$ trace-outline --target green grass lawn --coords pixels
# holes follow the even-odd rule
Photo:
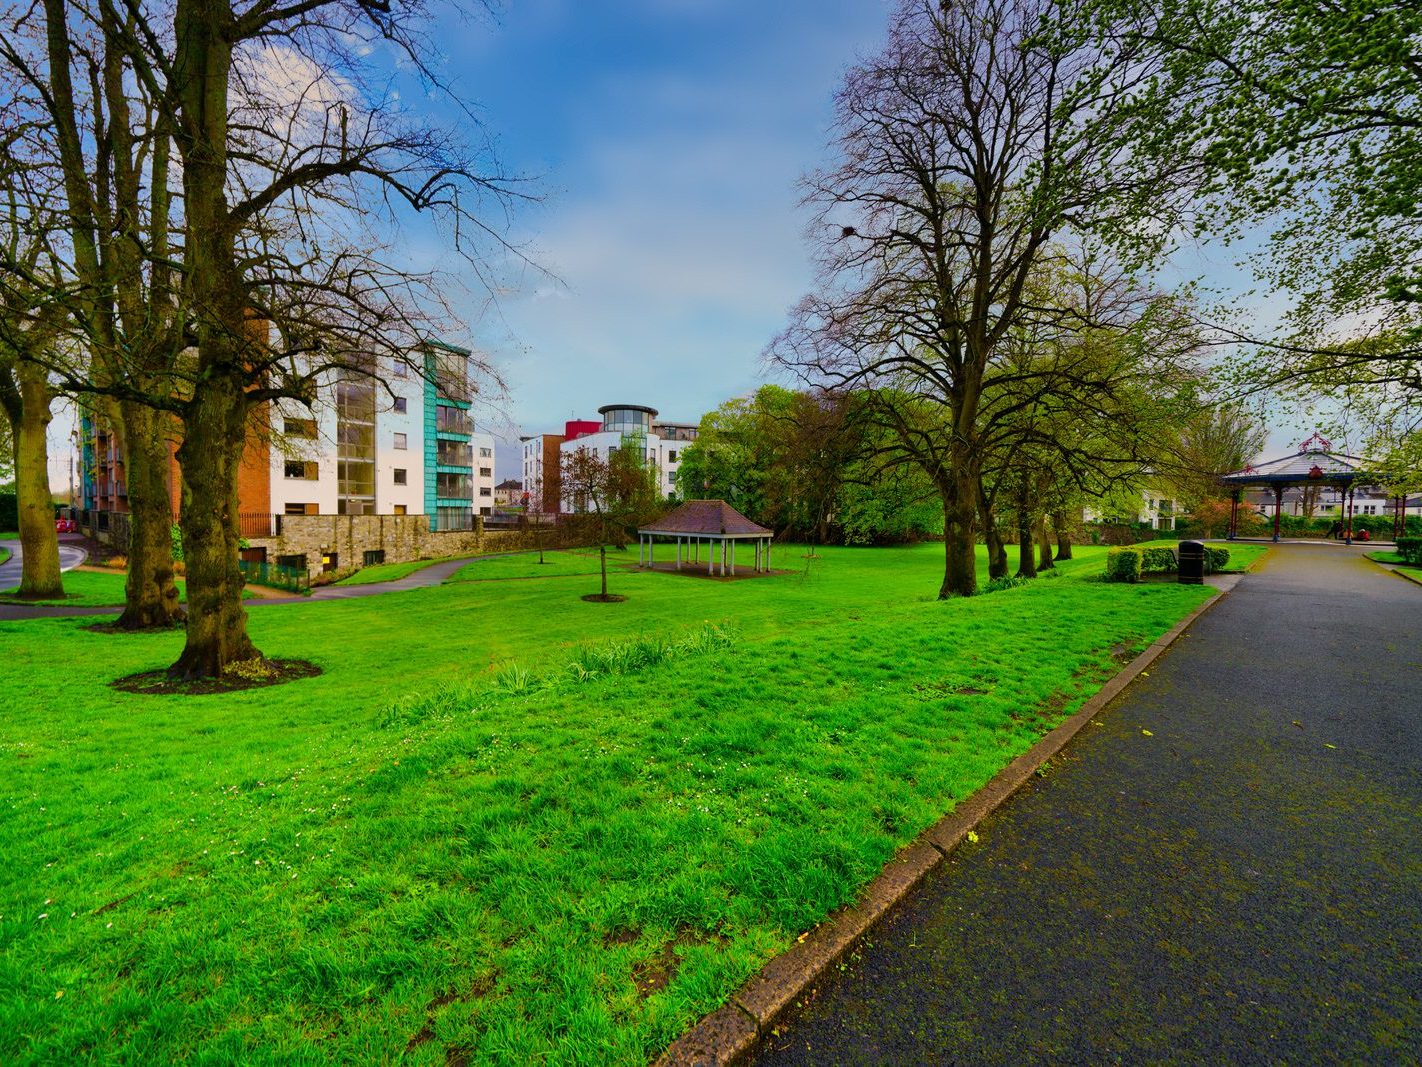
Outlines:
[[[1201,586],[1109,584],[1098,580],[1104,550],[1087,548],[1057,577],[969,600],[937,602],[942,546],[896,549],[776,549],[787,575],[735,582],[620,569],[610,577],[624,604],[584,603],[597,579],[458,583],[371,598],[274,606],[251,612],[252,635],[268,655],[313,659],[325,674],[277,688],[182,699],[116,693],[107,681],[173,660],[181,634],[104,635],[83,630],[86,619],[0,623],[7,670],[0,677],[0,795],[0,1061],[561,1063],[643,1063],[876,874],[894,852],[1075,709],[1109,674],[1209,595]]]
[[[2,564],[12,557],[12,552],[8,549],[0,546],[0,564]]]
[[[471,561],[449,578],[447,582],[467,582],[491,580],[544,578],[600,574],[599,554],[595,548],[574,550],[545,550],[541,564],[537,552],[491,556]],[[627,550],[609,549],[607,557],[610,583],[615,580],[611,576],[624,572],[629,565],[635,567],[637,560],[636,549]]]
[[[57,605],[75,607],[95,607],[120,606],[124,603],[126,575],[120,572],[108,573],[73,570],[64,572],[63,583],[66,594],[65,598],[45,601],[14,601],[35,606]],[[183,579],[179,578],[176,582],[181,600],[185,600],[185,591]],[[0,592],[0,597],[13,596],[18,586]],[[243,599],[252,599],[254,595],[244,590]]]
[[[1365,554],[1368,559],[1381,563],[1403,565],[1405,562],[1403,558],[1399,553],[1389,550],[1380,550],[1369,552]]]

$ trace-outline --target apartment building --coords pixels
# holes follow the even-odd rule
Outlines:
[[[644,451],[647,462],[657,469],[661,494],[669,499],[676,494],[676,481],[682,454],[688,444],[696,440],[699,424],[658,421],[658,409],[636,404],[609,404],[598,409],[601,420],[596,430],[564,441],[558,445],[560,455],[565,456],[580,449],[587,449],[600,458],[605,459],[619,448],[635,447]],[[562,498],[560,506],[561,511],[573,511],[572,501]]]
[[[278,401],[254,412],[245,447],[239,481],[239,511],[244,517],[244,533],[258,536],[271,515],[429,515],[432,530],[472,530],[475,516],[493,514],[494,446],[493,435],[476,430],[471,414],[473,391],[468,370],[470,351],[443,344],[431,344],[425,354],[422,374],[394,359],[379,378],[352,377],[328,382],[311,408],[292,401]],[[123,495],[122,443],[111,429],[86,417],[83,424],[84,507],[104,511],[128,510]],[[180,481],[174,462],[170,488],[176,514]]]

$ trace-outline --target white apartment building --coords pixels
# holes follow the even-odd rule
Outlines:
[[[494,502],[494,440],[491,434],[477,431],[469,414],[468,351],[438,344],[427,356],[426,374],[421,376],[399,361],[386,370],[385,385],[370,379],[335,381],[321,391],[312,411],[292,401],[280,401],[271,408],[270,509],[275,514],[429,514],[433,529],[471,528],[474,515],[492,515]]]
[[[684,449],[697,438],[698,424],[657,422],[657,409],[634,404],[610,404],[597,409],[602,418],[601,428],[564,441],[558,446],[562,457],[581,449],[586,449],[603,460],[620,448],[637,447],[645,450],[647,462],[656,467],[661,495],[670,498],[677,492],[677,476]],[[561,511],[573,511],[573,504],[566,493],[561,493]]]

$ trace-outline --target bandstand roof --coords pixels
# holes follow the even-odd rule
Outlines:
[[[771,537],[772,531],[753,522],[722,500],[691,500],[674,509],[646,526],[639,529],[639,533],[678,536],[695,536],[711,538]]]
[[[1317,484],[1351,485],[1356,481],[1363,484],[1369,476],[1362,468],[1360,458],[1308,446],[1293,455],[1250,466],[1220,477],[1224,484],[1238,487]]]

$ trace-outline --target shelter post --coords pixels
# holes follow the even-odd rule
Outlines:
[[[1227,540],[1234,540],[1237,535],[1238,510],[1241,499],[1241,490],[1236,488],[1231,492],[1231,510],[1227,533]]]
[[[1346,521],[1345,538],[1345,544],[1352,545],[1352,525],[1354,510],[1354,487],[1350,484],[1347,491]]]
[[[1284,492],[1284,487],[1280,485],[1274,487],[1275,501],[1275,513],[1274,518],[1273,541],[1276,543],[1280,541],[1281,519],[1282,500]]]

